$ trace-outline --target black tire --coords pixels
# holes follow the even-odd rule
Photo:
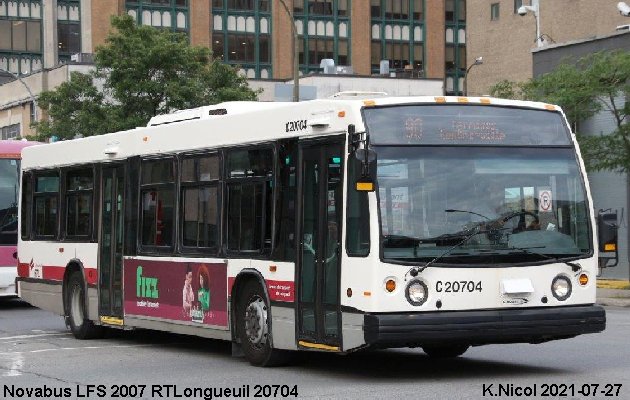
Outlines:
[[[454,358],[460,356],[466,352],[470,346],[468,345],[453,345],[449,346],[448,345],[444,346],[423,346],[422,349],[429,357],[434,358]]]
[[[76,338],[83,340],[96,338],[101,336],[103,330],[101,326],[97,326],[87,318],[87,308],[85,304],[86,293],[85,284],[82,273],[79,270],[71,273],[68,282],[66,305],[69,318],[68,319],[71,331]]]
[[[264,292],[258,283],[250,280],[244,284],[243,288],[237,293],[236,314],[236,324],[237,334],[241,343],[242,350],[246,358],[252,365],[257,366],[270,367],[284,364],[289,361],[289,356],[288,352],[272,348],[271,318],[269,312],[269,302]]]

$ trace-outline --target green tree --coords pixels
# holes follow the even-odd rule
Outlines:
[[[112,17],[112,30],[109,34],[104,45],[97,48],[95,54],[95,71],[90,74],[73,73],[70,80],[52,91],[41,93],[40,105],[49,118],[35,125],[40,140],[56,135],[61,138],[72,138],[77,135],[88,136],[143,126],[155,115],[227,101],[244,100],[256,100],[258,92],[251,90],[248,86],[246,78],[238,74],[235,68],[212,59],[210,49],[190,46],[185,35],[146,26],[138,26],[132,18],[126,15]]]
[[[624,101],[630,97],[630,51],[603,51],[588,55],[572,63],[566,61],[551,72],[526,82],[518,83],[502,81],[490,88],[493,95],[558,104],[562,107],[580,142],[583,156],[589,170],[609,170],[621,172],[630,172],[630,127],[628,123],[630,112],[630,102]],[[608,113],[615,123],[616,128],[611,134],[603,135],[592,132],[582,132],[579,123],[599,112]]]

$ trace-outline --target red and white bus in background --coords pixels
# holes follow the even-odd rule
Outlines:
[[[537,343],[604,330],[605,310],[594,304],[598,256],[594,214],[584,168],[575,139],[561,110],[553,105],[485,98],[422,97],[358,99],[341,98],[294,103],[232,102],[154,117],[147,127],[24,149],[23,153],[19,253],[18,295],[33,305],[63,315],[76,338],[96,337],[104,327],[145,328],[230,340],[255,365],[273,365],[292,349],[348,353],[366,348],[421,347],[430,356],[451,357],[463,354],[468,347],[496,343]]]
[[[10,140],[0,140],[0,297],[16,296],[15,280],[17,276],[17,262],[16,258],[18,221],[18,200],[21,152],[22,148],[39,143],[26,141]]]

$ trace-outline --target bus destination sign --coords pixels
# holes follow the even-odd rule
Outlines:
[[[497,145],[572,145],[561,114],[557,112],[522,108],[514,108],[479,105],[406,105],[391,107],[379,107],[364,109],[364,116],[371,143],[375,145]]]

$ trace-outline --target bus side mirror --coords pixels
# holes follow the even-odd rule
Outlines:
[[[361,162],[362,167],[361,170],[362,171],[361,176],[356,182],[355,186],[357,191],[364,191],[371,192],[375,190],[375,169],[376,153],[373,149],[357,148],[354,153],[354,157]]]
[[[601,268],[610,267],[615,267],[618,263],[618,235],[617,212],[609,210],[599,210],[597,217],[598,236],[599,252],[600,250],[599,264]]]

